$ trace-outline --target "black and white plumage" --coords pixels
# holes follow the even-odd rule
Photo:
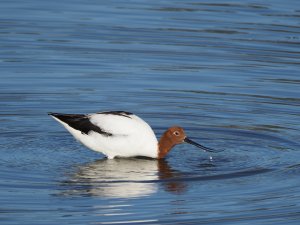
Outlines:
[[[87,147],[95,151],[100,152],[107,156],[110,159],[117,157],[130,157],[141,156],[155,158],[164,158],[174,146],[185,142],[193,145],[205,151],[216,152],[215,150],[208,148],[197,143],[186,137],[183,128],[176,126],[171,127],[164,132],[159,142],[150,126],[143,120],[137,116],[131,113],[122,111],[111,111],[109,112],[102,112],[90,114],[69,114],[49,113],[52,117],[60,123],[79,141]]]
[[[158,158],[158,142],[154,133],[150,126],[143,120],[137,116],[131,113],[122,111],[111,111],[109,112],[102,112],[90,114],[68,114],[50,113],[48,114],[64,126],[76,139],[87,147],[95,151],[103,153],[109,158],[113,158],[117,156],[124,157],[144,156],[154,158]]]

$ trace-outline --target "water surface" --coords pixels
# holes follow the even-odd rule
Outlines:
[[[299,141],[300,101],[299,75],[300,55],[300,5],[298,1],[230,1],[82,1],[78,0],[44,1],[31,0],[27,1],[1,1],[0,6],[0,125],[0,218],[3,224],[134,224],[298,224],[300,219],[300,145]],[[178,145],[165,160],[127,159],[106,160],[103,155],[88,150],[77,142],[57,123],[48,116],[46,112],[87,113],[105,110],[123,110],[135,113],[146,120],[153,128],[158,138],[168,126],[177,125],[183,126],[190,137],[208,147],[225,150],[221,153],[210,155],[189,145]]]

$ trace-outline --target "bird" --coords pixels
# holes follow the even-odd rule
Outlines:
[[[186,143],[193,145],[205,151],[212,152],[216,152],[214,149],[208,148],[193,141],[186,136],[184,129],[179,126],[172,126],[166,130],[158,141],[153,130],[148,123],[136,115],[132,113],[124,111],[105,111],[89,114],[77,114],[47,113],[66,128],[74,137],[78,141],[88,148],[97,152],[101,152],[103,154],[109,159],[113,159],[117,157],[121,158],[136,157],[143,157],[157,159],[161,159],[165,158],[172,148],[177,144]]]

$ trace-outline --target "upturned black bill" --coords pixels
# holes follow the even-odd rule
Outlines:
[[[220,151],[209,148],[199,144],[193,141],[186,137],[184,140],[184,142],[188,143],[197,147],[205,151],[210,152],[217,153],[215,152],[220,152]]]

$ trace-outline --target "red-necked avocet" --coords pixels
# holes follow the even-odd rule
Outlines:
[[[165,157],[168,153],[175,145],[183,143],[188,143],[210,152],[216,152],[215,150],[203,146],[187,138],[187,137],[182,127],[174,126],[166,130],[158,142],[157,139],[151,127],[143,120],[137,116],[131,113],[122,111],[109,111],[107,112],[101,112],[90,114],[70,114],[50,113],[48,114],[60,123],[80,142],[87,147],[95,151],[100,152],[107,156],[107,158],[112,159],[116,157],[136,157],[140,156],[160,159]]]

